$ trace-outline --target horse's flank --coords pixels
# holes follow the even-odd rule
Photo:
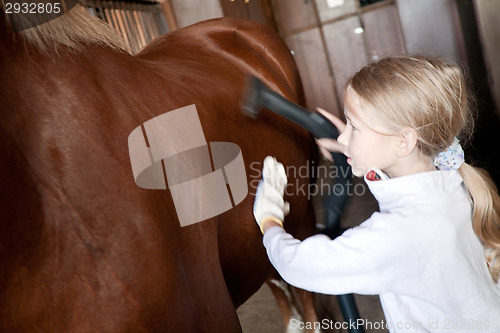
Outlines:
[[[295,102],[301,94],[299,77],[292,56],[283,41],[270,29],[253,22],[226,18],[205,22],[164,35],[135,56],[116,51],[116,39],[109,39],[111,29],[92,18],[81,8],[77,8],[45,25],[13,35],[3,28],[6,19],[0,15],[0,160],[0,327],[1,332],[242,332],[234,309],[256,291],[272,271],[252,215],[253,197],[249,196],[235,208],[215,218],[183,228],[178,223],[175,208],[168,192],[142,190],[133,180],[127,146],[128,134],[140,124],[161,114],[186,105],[196,104],[205,135],[211,141],[230,141],[240,146],[249,171],[251,161],[261,161],[270,153],[286,165],[303,166],[311,155],[308,133],[272,113],[261,115],[261,121],[250,120],[239,111],[239,102],[247,74],[259,75],[267,84]],[[307,195],[299,193],[289,198],[294,209],[287,218],[287,229],[297,235],[306,235],[314,226]],[[308,188],[309,179],[302,177],[291,180],[299,188]],[[68,51],[70,44],[79,53]]]
[[[98,19],[90,15],[86,9],[79,5],[77,5],[71,10],[55,19],[49,21],[43,24],[37,25],[34,16],[24,15],[12,15],[8,17],[5,11],[5,0],[0,0],[2,4],[1,8],[0,25],[12,34],[12,27],[16,25],[33,26],[33,28],[27,29],[14,34],[16,38],[19,38],[27,44],[37,48],[43,53],[52,52],[58,52],[61,46],[68,47],[78,52],[83,52],[87,44],[97,44],[110,47],[116,51],[126,52],[126,44],[120,35],[110,26]],[[40,16],[45,14],[38,14],[37,20],[40,20]],[[19,20],[14,23],[13,20]]]

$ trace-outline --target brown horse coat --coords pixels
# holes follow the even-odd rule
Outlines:
[[[261,236],[252,216],[253,195],[249,196],[235,208],[214,218],[186,227],[180,228],[169,192],[141,189],[134,183],[128,154],[127,137],[134,128],[156,116],[185,105],[196,104],[207,141],[231,141],[241,147],[250,183],[252,172],[248,166],[253,162],[262,162],[266,154],[275,156],[286,165],[298,167],[311,157],[308,133],[267,112],[260,121],[252,121],[241,114],[238,103],[247,73],[253,73],[291,100],[300,101],[301,89],[295,65],[284,43],[266,27],[254,23],[230,19],[203,22],[156,39],[135,57],[94,43],[86,45],[83,53],[61,46],[58,54],[40,51],[4,30],[0,34],[0,170],[1,174],[0,235],[0,332],[240,332],[235,308],[255,292],[272,271],[261,243]],[[301,223],[311,229],[307,198],[300,193],[290,197],[292,211],[287,221],[287,229],[297,234]],[[306,185],[310,179],[300,178],[297,184]]]

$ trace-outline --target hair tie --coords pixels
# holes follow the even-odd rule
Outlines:
[[[440,170],[449,170],[453,169],[456,170],[460,168],[464,161],[464,152],[460,144],[458,139],[455,137],[451,145],[442,152],[437,155],[433,162],[434,166]]]

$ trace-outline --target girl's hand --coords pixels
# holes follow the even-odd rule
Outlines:
[[[337,140],[324,138],[322,139],[316,139],[316,142],[323,156],[328,160],[332,161],[331,152],[337,152],[344,153],[344,146],[337,142]],[[330,113],[318,107],[317,106],[317,111],[327,118],[327,119],[331,121],[334,126],[338,129],[339,135],[345,130],[346,124],[342,120]]]
[[[284,191],[287,184],[287,178],[284,166],[273,157],[269,156],[264,159],[263,173],[262,171],[263,176],[256,193],[256,197],[254,203],[254,210],[253,210],[255,219],[263,234],[268,229],[264,225],[271,225],[270,220],[279,225],[283,226],[283,220],[290,210],[290,206],[288,202],[284,201]]]

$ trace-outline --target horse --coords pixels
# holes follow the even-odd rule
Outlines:
[[[0,332],[241,332],[235,309],[251,296],[274,272],[262,245],[262,236],[252,214],[255,189],[248,178],[267,155],[273,155],[286,166],[298,168],[318,157],[309,133],[275,114],[266,113],[257,121],[244,117],[238,105],[247,75],[257,76],[273,89],[294,102],[304,103],[299,75],[291,54],[281,38],[268,27],[254,22],[225,18],[206,21],[158,37],[135,56],[126,52],[110,28],[88,14],[84,8],[78,5],[65,14],[42,25],[13,33],[4,12],[0,17],[0,157],[1,184],[0,229]],[[235,142],[241,149],[248,181],[249,195],[235,207],[222,214],[188,226],[180,227],[169,190],[149,190],[138,187],[133,179],[126,137],[139,125],[164,113],[192,104],[196,107],[207,141]],[[288,197],[292,209],[286,220],[286,229],[300,239],[314,233],[314,219],[308,194],[298,191]],[[306,188],[312,179],[296,175],[290,182]]]

